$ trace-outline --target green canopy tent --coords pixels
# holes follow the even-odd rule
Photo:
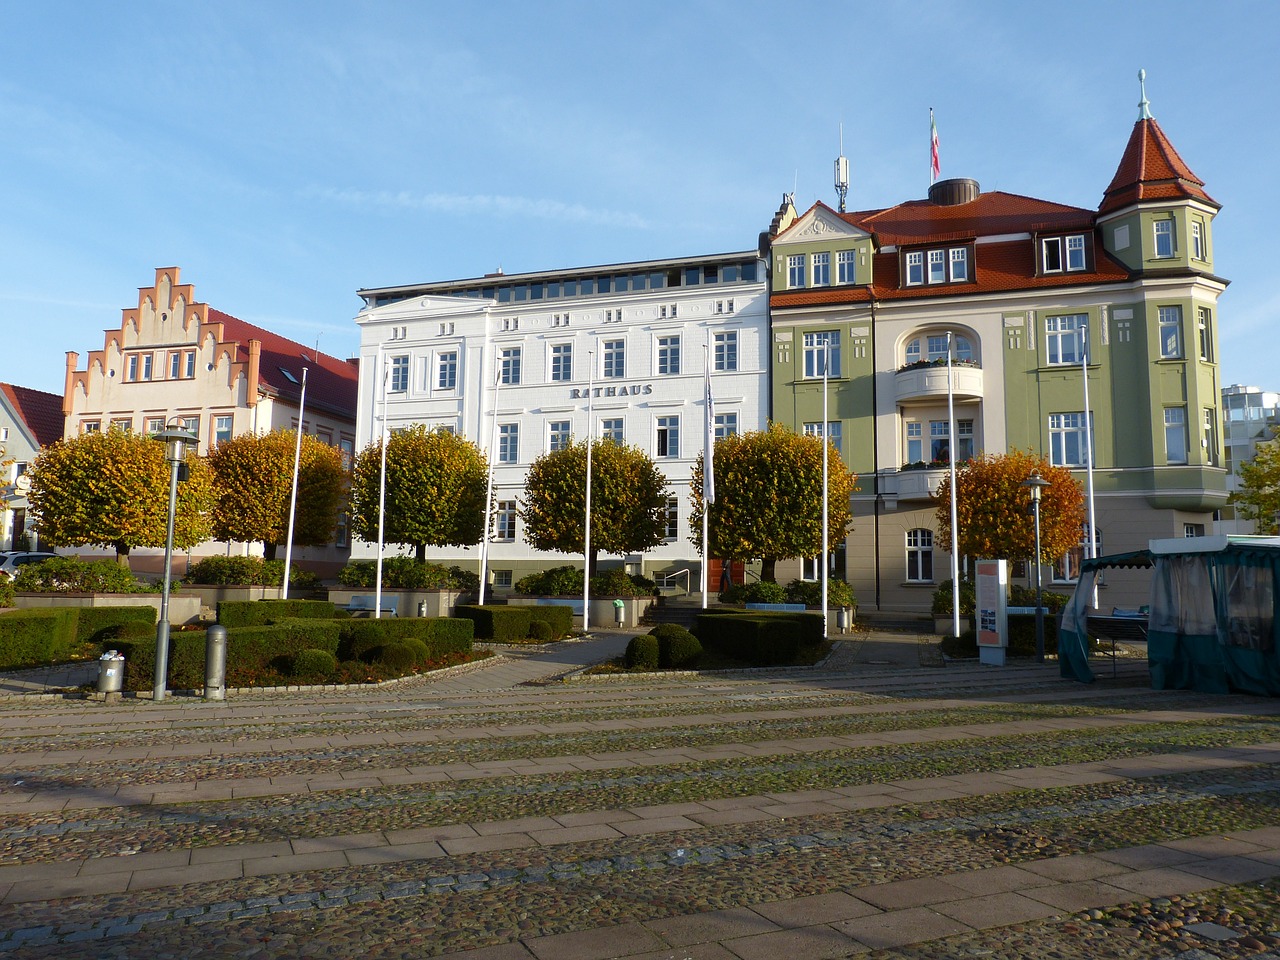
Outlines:
[[[1089,683],[1095,678],[1088,662],[1089,608],[1098,571],[1111,567],[1149,567],[1153,570],[1146,636],[1153,689],[1190,689],[1218,693],[1234,691],[1273,696],[1280,695],[1280,624],[1275,605],[1280,601],[1280,538],[1227,536],[1152,541],[1149,550],[1084,560],[1076,589],[1065,611],[1059,638],[1060,669],[1063,676]]]

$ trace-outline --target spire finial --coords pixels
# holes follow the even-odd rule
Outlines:
[[[1150,105],[1145,93],[1145,82],[1146,74],[1145,69],[1140,69],[1138,73],[1138,77],[1140,85],[1141,97],[1139,105],[1139,121],[1153,119],[1150,109]]]

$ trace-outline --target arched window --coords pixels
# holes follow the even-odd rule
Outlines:
[[[933,531],[927,528],[917,528],[906,532],[906,581],[911,582],[933,582]]]
[[[910,365],[921,361],[936,362],[945,362],[947,354],[947,334],[943,332],[929,335],[923,338],[915,337],[905,345],[904,365]],[[972,342],[963,335],[953,334],[952,341],[955,361],[970,362],[974,361]]]

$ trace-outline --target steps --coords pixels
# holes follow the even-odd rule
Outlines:
[[[651,605],[643,618],[642,623],[651,626],[661,623],[674,623],[689,629],[695,624],[698,613],[702,612],[701,601],[688,598],[659,597],[656,603]]]

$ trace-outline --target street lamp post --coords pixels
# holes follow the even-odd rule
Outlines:
[[[1034,519],[1034,532],[1036,599],[1035,629],[1036,635],[1036,658],[1039,663],[1044,663],[1045,653],[1042,594],[1040,510],[1042,489],[1051,485],[1049,481],[1044,480],[1037,471],[1033,471],[1021,485],[1028,488],[1031,500],[1031,506]]]
[[[169,618],[169,604],[173,545],[179,471],[183,463],[187,448],[198,445],[198,438],[192,433],[174,426],[170,426],[152,437],[166,445],[165,457],[170,467],[170,480],[163,576],[162,598],[157,628],[155,663],[153,685],[153,702],[160,702],[166,697],[167,666],[170,627]]]

